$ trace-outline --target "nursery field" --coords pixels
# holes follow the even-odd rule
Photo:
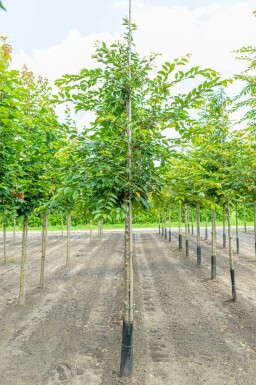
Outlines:
[[[248,228],[247,233],[240,233],[240,256],[234,254],[238,301],[230,301],[231,294],[228,252],[222,248],[222,233],[218,230],[217,249],[217,280],[210,280],[211,243],[202,238],[202,267],[196,267],[196,237],[190,236],[190,256],[185,258],[185,250],[178,251],[178,235],[174,230],[171,243],[164,239],[156,230],[136,231],[134,235],[134,295],[135,299],[134,342],[134,367],[133,376],[129,378],[119,377],[122,317],[124,294],[124,233],[114,231],[104,232],[102,239],[96,238],[90,243],[89,233],[82,231],[72,232],[71,243],[71,268],[65,268],[66,238],[58,232],[49,232],[48,239],[45,276],[45,290],[39,289],[41,238],[40,232],[29,233],[26,266],[26,302],[24,306],[18,304],[18,294],[21,246],[21,233],[16,234],[16,243],[12,246],[12,233],[7,233],[7,265],[0,263],[0,385],[47,385],[62,384],[115,385],[119,384],[150,385],[226,385],[255,385],[256,371],[256,281],[253,231]]]

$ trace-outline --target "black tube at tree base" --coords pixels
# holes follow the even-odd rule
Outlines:
[[[172,236],[171,231],[169,231],[169,242],[171,242],[171,238]]]
[[[238,255],[240,251],[239,238],[236,238],[236,252]]]
[[[237,298],[236,293],[235,277],[235,273],[234,269],[230,269],[231,278],[232,292],[232,301],[236,301]]]
[[[189,242],[190,241],[186,240],[186,255],[188,258],[189,254]]]
[[[122,337],[121,357],[120,368],[120,377],[127,377],[132,375],[133,369],[133,323],[129,323],[124,320],[123,322]]]
[[[212,255],[211,258],[211,279],[216,279],[216,255]]]
[[[197,266],[200,266],[201,264],[201,246],[197,245]]]
[[[167,239],[167,228],[165,228],[165,239]]]
[[[179,250],[182,250],[182,234],[179,234]]]

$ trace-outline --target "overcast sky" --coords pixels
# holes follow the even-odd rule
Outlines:
[[[25,63],[36,73],[47,77],[52,81],[63,74],[76,72],[81,68],[95,65],[90,58],[94,48],[94,41],[99,40],[110,42],[122,36],[122,18],[128,14],[128,0],[2,0],[8,12],[0,12],[0,35],[9,36],[9,42],[13,47],[13,66],[20,68]],[[235,73],[240,72],[242,63],[236,60],[231,51],[245,45],[256,44],[256,19],[251,13],[256,7],[255,0],[225,0],[221,1],[207,0],[132,0],[133,6],[133,19],[138,26],[138,31],[135,36],[135,42],[138,50],[144,54],[151,51],[162,53],[162,60],[169,60],[187,53],[192,53],[192,63],[204,67],[211,67],[217,70],[224,77],[230,77]],[[230,93],[235,93],[234,86]]]

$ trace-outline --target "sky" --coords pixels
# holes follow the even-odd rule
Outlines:
[[[2,0],[8,12],[0,12],[0,35],[7,36],[13,48],[13,67],[20,69],[24,63],[35,73],[48,77],[51,82],[65,73],[76,73],[82,68],[96,66],[95,62],[90,58],[94,51],[94,42],[99,40],[111,43],[116,39],[120,39],[123,31],[122,20],[128,13],[128,0]],[[143,54],[151,52],[161,53],[160,61],[171,60],[187,53],[192,53],[191,64],[203,67],[210,67],[218,71],[222,77],[230,77],[243,70],[243,63],[235,59],[235,55],[232,51],[246,45],[256,45],[256,19],[251,12],[256,9],[255,0],[225,0],[221,1],[207,0],[132,0],[132,20],[139,26],[135,36],[136,49]],[[231,86],[231,94],[236,94],[239,85]]]

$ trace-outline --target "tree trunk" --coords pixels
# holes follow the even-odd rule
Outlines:
[[[226,206],[224,203],[223,208],[223,248],[226,248]]]
[[[15,245],[16,239],[16,220],[14,217],[13,224],[13,234],[12,241],[13,245]]]
[[[162,210],[162,228],[161,231],[163,237],[164,235],[164,210]]]
[[[69,209],[67,212],[67,243],[66,260],[66,267],[69,267],[70,265],[70,238],[71,222],[71,212]]]
[[[208,211],[206,208],[205,213],[205,240],[208,240]]]
[[[22,233],[22,247],[20,275],[20,279],[19,296],[19,304],[24,305],[25,303],[25,267],[27,248],[27,239],[28,239],[27,235],[28,229],[28,218],[26,215],[23,220]]]
[[[215,208],[212,212],[212,238],[211,242],[212,244],[211,263],[211,279],[215,279],[216,277],[216,212]]]
[[[166,216],[167,212],[165,208],[164,213],[164,235],[166,240],[167,238],[167,222],[166,224],[167,220],[166,222]]]
[[[45,266],[46,250],[47,238],[47,234],[48,214],[47,212],[43,214],[42,233],[42,248],[41,263],[40,282],[39,284],[40,288],[44,288],[45,280]]]
[[[246,233],[247,232],[247,228],[246,213],[246,202],[244,202],[243,207],[244,222],[244,232]]]
[[[196,208],[196,214],[197,232],[197,266],[200,266],[201,264],[201,247],[200,230],[200,203],[197,203]]]
[[[5,217],[3,220],[3,260],[4,264],[7,264],[7,260],[6,245],[6,226]]]
[[[192,206],[191,211],[191,234],[194,235],[194,211]]]
[[[90,242],[94,241],[93,240],[93,223],[91,218],[90,225]]]
[[[188,231],[188,207],[186,203],[185,208],[185,228],[186,244],[186,255],[188,258],[189,254],[189,246]]]
[[[239,234],[238,219],[238,205],[236,201],[236,208],[235,206],[236,214],[236,253],[239,254],[240,249],[239,245],[240,247],[239,242]]]
[[[256,255],[256,201],[254,204],[254,235],[255,251],[255,257]]]
[[[179,204],[178,209],[178,213],[179,229],[179,250],[182,250],[182,206],[180,202]]]
[[[234,264],[234,263],[232,251],[232,243],[231,224],[231,223],[230,204],[229,199],[227,201],[227,206],[228,224],[228,236],[229,240],[228,245],[228,250],[230,266],[231,283],[232,289],[232,301],[236,301],[237,296],[236,295],[235,275]]]
[[[161,233],[161,219],[160,210],[158,210],[158,218],[159,232],[159,236]]]
[[[189,205],[187,209],[188,209],[188,234],[190,234],[190,214]]]
[[[171,213],[172,215],[171,209],[170,207],[169,214],[169,242],[171,242],[172,234],[171,224],[172,220],[172,216]]]
[[[121,359],[120,366],[120,376],[128,376],[132,375],[133,367],[133,328],[134,310],[133,287],[133,243],[132,220],[132,208],[131,193],[129,199],[129,211],[128,216],[129,220],[128,225],[128,265],[126,270],[127,278],[125,313],[123,321],[122,340]],[[128,86],[126,103],[127,123],[127,150],[128,154],[127,165],[128,171],[127,178],[130,184],[132,180],[132,133],[131,129],[132,117],[132,106],[130,82],[131,80],[131,56],[132,38],[131,15],[131,0],[129,0],[129,20],[128,24],[129,28],[128,42],[129,40],[128,49]]]
[[[61,212],[61,233],[62,239],[64,236],[64,223],[63,216],[63,212]]]

